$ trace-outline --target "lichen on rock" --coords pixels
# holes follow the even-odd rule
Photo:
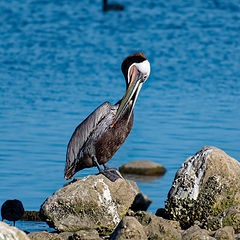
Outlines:
[[[169,192],[167,201],[166,202],[166,212],[169,218],[171,219],[180,221],[182,227],[186,228],[193,225],[194,221],[198,220],[200,221],[205,220],[210,216],[217,216],[222,211],[229,207],[233,206],[240,203],[240,163],[226,154],[225,152],[215,147],[207,146],[203,148],[192,157],[188,158],[176,174],[173,184]]]
[[[95,229],[104,235],[109,234],[121,220],[133,203],[137,195],[142,193],[133,181],[122,179],[112,182],[100,173],[99,175],[91,175],[77,180],[58,190],[43,203],[40,210],[40,214],[49,225],[60,231],[73,231]]]

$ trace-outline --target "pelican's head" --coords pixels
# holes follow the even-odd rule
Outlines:
[[[135,76],[137,76],[142,79],[140,80],[143,82],[145,82],[146,81],[150,73],[150,64],[146,57],[141,53],[137,53],[132,55],[131,55],[123,60],[121,68],[126,81],[127,88],[128,88],[131,82],[131,80],[133,80]]]
[[[131,113],[133,109],[139,93],[143,83],[146,81],[149,76],[150,72],[150,64],[146,57],[141,53],[136,53],[125,58],[122,64],[122,71],[126,81],[127,89],[125,94],[122,100],[115,117],[114,122],[112,126],[115,124],[125,111],[125,110],[129,105],[131,108]],[[129,117],[132,114],[130,113]]]

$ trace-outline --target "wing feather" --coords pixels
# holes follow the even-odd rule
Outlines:
[[[98,124],[111,110],[112,105],[108,102],[105,102],[96,109],[80,124],[78,126],[75,130],[68,144],[66,159],[65,172],[65,179],[66,177],[68,179],[72,177],[70,176],[73,168],[74,168],[80,152],[93,131],[95,130]]]

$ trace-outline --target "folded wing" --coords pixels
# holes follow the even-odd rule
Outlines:
[[[84,145],[91,135],[96,128],[99,123],[111,110],[112,105],[108,102],[105,102],[101,105],[90,114],[75,130],[68,144],[66,159],[65,172],[65,179],[69,179],[74,175],[73,170],[74,169],[79,157],[79,155]]]

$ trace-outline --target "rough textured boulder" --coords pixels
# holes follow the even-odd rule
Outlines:
[[[40,212],[41,216],[45,219],[49,226],[61,231],[73,231],[73,232],[84,229],[95,229],[102,234],[107,234],[113,230],[121,220],[133,203],[137,195],[141,193],[136,184],[132,181],[122,179],[112,182],[100,173],[99,175],[91,175],[77,180],[62,188],[57,191],[45,201],[41,207]]]
[[[229,226],[225,226],[225,227],[218,229],[214,235],[215,239],[220,240],[233,240],[235,239],[234,235],[234,231],[233,227]]]
[[[100,238],[98,232],[95,230],[87,230],[89,231],[84,230],[80,230],[80,231],[75,232],[72,237],[71,240],[102,240],[102,238]]]
[[[222,227],[227,226],[232,226],[235,232],[236,233],[240,233],[240,204],[237,205],[232,207],[231,207],[223,211],[218,215],[217,216],[209,217],[203,224],[204,227],[210,230],[216,230]]]
[[[5,223],[0,221],[0,240],[31,240],[28,237],[24,232],[19,229],[15,227],[13,227]]]
[[[32,232],[28,234],[28,236],[30,239],[31,240],[66,240],[66,237],[65,239],[60,236],[58,235],[60,234],[54,233],[50,233],[46,231],[41,231],[43,232]]]
[[[128,239],[137,240],[147,240],[147,236],[144,231],[142,226],[135,217],[127,216],[125,217],[124,217],[117,227],[112,235],[111,234],[110,240],[124,240]]]
[[[138,239],[146,240],[149,239],[166,239],[176,240],[181,239],[181,235],[172,225],[169,221],[162,218],[156,216],[151,213],[147,212],[139,211],[140,212],[133,213],[133,216],[125,216],[113,233],[110,238],[111,240]],[[136,235],[136,237],[133,236]]]
[[[166,171],[166,169],[161,165],[157,163],[149,161],[144,160],[141,161],[135,161],[129,162],[119,167],[119,170],[121,174],[129,174],[138,175],[157,176],[162,176]]]
[[[210,233],[206,230],[202,229],[198,226],[194,225],[196,226],[193,226],[188,229],[182,233],[182,239],[185,240],[214,240],[214,238],[210,236]]]
[[[207,146],[203,148],[192,157],[188,158],[184,163],[181,169],[177,172],[172,186],[169,192],[167,201],[166,202],[166,213],[170,219],[176,220],[180,221],[181,225],[186,228],[192,225],[196,219],[200,221],[205,220],[210,216],[216,216],[224,210],[240,203],[240,163],[226,154],[225,152],[215,147]]]
[[[66,232],[56,233],[52,232],[50,233],[46,231],[38,232],[32,232],[28,234],[30,240],[102,240],[102,238],[100,238],[98,232],[95,230],[81,230],[74,233],[72,232]]]

